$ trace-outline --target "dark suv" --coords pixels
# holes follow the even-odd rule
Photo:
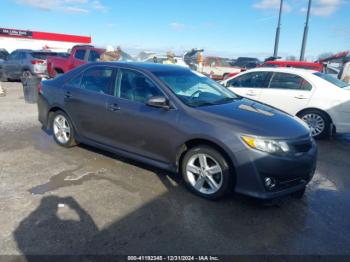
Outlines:
[[[0,76],[3,82],[9,79],[20,80],[21,77],[29,77],[35,75],[42,78],[47,76],[47,61],[46,61],[49,56],[57,56],[61,55],[60,53],[45,51],[36,51],[24,49],[19,49],[12,52],[5,60],[0,63]]]
[[[290,194],[302,196],[306,186],[314,174],[316,162],[317,148],[308,128],[300,120],[275,109],[238,96],[212,80],[192,70],[172,65],[137,63],[91,63],[75,69],[53,80],[45,81],[39,87],[39,119],[42,124],[52,130],[55,141],[61,146],[70,147],[79,143],[84,143],[94,146],[168,170],[181,173],[187,186],[195,193],[206,198],[215,199],[220,197],[229,190],[260,198],[272,198]]]

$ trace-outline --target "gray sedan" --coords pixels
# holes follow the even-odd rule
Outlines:
[[[231,190],[254,197],[268,199],[292,194],[301,198],[307,184],[313,177],[316,164],[317,148],[308,128],[298,119],[273,108],[239,96],[208,78],[189,69],[176,66],[140,63],[91,63],[73,70],[53,80],[44,81],[39,88],[39,119],[43,126],[52,130],[55,141],[61,146],[71,147],[79,143],[89,144],[157,167],[180,173],[189,189],[200,196],[210,199],[218,199]]]

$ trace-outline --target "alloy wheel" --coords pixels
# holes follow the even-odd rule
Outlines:
[[[54,118],[53,123],[53,131],[55,136],[59,142],[63,144],[67,144],[69,142],[71,134],[71,129],[68,121],[65,117],[61,115],[58,115]]]
[[[192,156],[189,160],[186,166],[186,175],[191,186],[197,191],[201,193],[209,195],[217,192],[221,188],[223,181],[223,172],[221,167],[217,161],[212,157],[206,154],[199,153]]]

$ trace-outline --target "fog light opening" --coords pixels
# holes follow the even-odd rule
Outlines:
[[[275,188],[276,184],[276,183],[275,179],[270,177],[266,177],[264,180],[265,185],[266,189],[271,190]]]

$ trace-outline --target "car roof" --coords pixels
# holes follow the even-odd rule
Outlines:
[[[299,61],[295,61],[281,60],[278,60],[274,61],[269,61],[265,62],[265,64],[282,65],[284,64],[299,65],[322,66],[322,64],[320,63],[311,62]]]
[[[273,72],[289,73],[294,74],[292,73],[301,74],[312,74],[317,72],[318,71],[308,69],[298,68],[291,68],[279,67],[275,68],[267,67],[260,67],[252,69],[245,71],[246,72],[258,72],[256,71]]]
[[[135,62],[94,62],[96,63],[91,63],[88,65],[110,65],[112,64],[120,67],[132,69],[137,69],[150,72],[152,73],[161,72],[175,72],[173,71],[182,72],[189,71],[191,70],[187,68],[182,66],[172,65],[167,65],[155,63]]]
[[[35,50],[27,49],[17,49],[12,52],[32,52]]]

